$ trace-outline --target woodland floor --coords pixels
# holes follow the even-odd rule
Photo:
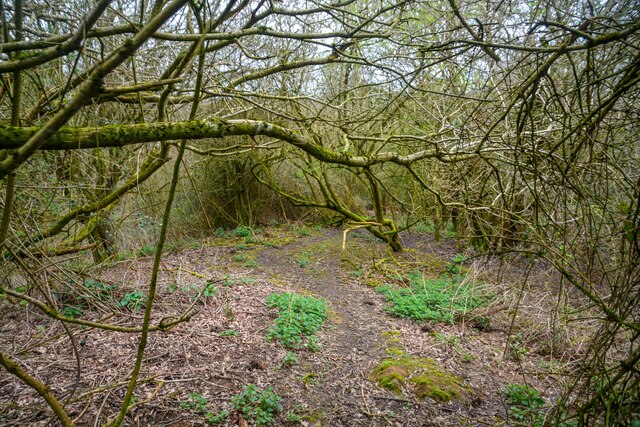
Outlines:
[[[409,251],[393,255],[363,232],[349,233],[346,251],[342,251],[342,230],[334,228],[296,228],[284,227],[266,228],[250,238],[238,236],[214,237],[189,249],[174,250],[163,257],[158,296],[153,314],[154,324],[166,317],[179,315],[192,304],[193,296],[208,282],[216,283],[217,295],[196,301],[197,315],[167,332],[151,333],[140,383],[135,392],[137,404],[127,417],[126,425],[188,426],[208,425],[201,413],[181,407],[193,392],[204,396],[209,412],[231,411],[227,425],[242,425],[229,400],[247,384],[273,388],[283,399],[284,410],[276,425],[331,426],[415,426],[510,425],[503,390],[508,383],[525,383],[540,390],[547,401],[552,401],[562,387],[559,373],[577,358],[575,341],[570,350],[550,355],[548,326],[538,323],[534,312],[553,302],[552,277],[537,265],[529,272],[531,287],[519,289],[524,268],[512,263],[507,267],[492,261],[467,265],[469,275],[492,285],[493,301],[473,314],[490,318],[490,324],[476,325],[470,316],[453,324],[420,323],[387,315],[385,298],[372,286],[416,269],[436,278],[456,254],[456,241],[448,238],[436,243],[431,235],[420,233],[405,234],[402,238]],[[50,322],[34,310],[6,299],[0,302],[0,341],[5,351],[22,361],[24,369],[46,383],[63,401],[77,387],[66,407],[80,425],[100,425],[117,411],[136,352],[138,335],[72,327],[83,368],[79,380],[70,340],[57,322]],[[401,395],[381,388],[369,379],[372,369],[385,357],[391,335],[408,355],[433,358],[441,368],[461,377],[471,392],[446,404],[427,397],[421,401],[408,391]],[[298,362],[289,368],[282,362],[288,350],[264,337],[278,313],[264,303],[269,294],[285,291],[309,294],[327,300],[330,316],[319,334],[320,352],[296,351]],[[108,286],[109,298],[89,298],[78,302],[79,295],[56,296],[62,304],[71,304],[74,297],[83,318],[131,326],[142,321],[142,312],[117,306],[127,292],[146,291],[153,259],[149,256],[121,260],[106,268],[85,270],[86,277]],[[47,425],[52,414],[33,391],[2,370],[0,374],[0,425]],[[516,292],[521,292],[520,316],[512,323]],[[522,348],[514,356],[513,336]]]

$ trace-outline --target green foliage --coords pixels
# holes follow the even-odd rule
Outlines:
[[[156,247],[152,245],[144,245],[144,246],[136,251],[136,255],[140,257],[155,254],[156,250]]]
[[[139,291],[130,291],[125,294],[121,300],[119,304],[122,307],[127,307],[132,310],[137,314],[146,301],[146,295]]]
[[[470,363],[476,360],[476,356],[474,354],[464,352],[466,353],[462,353],[461,358],[462,362],[466,363]]]
[[[244,267],[251,268],[258,267],[259,265],[258,261],[256,259],[252,258],[250,259],[248,259],[244,264],[243,263]]]
[[[63,307],[61,311],[60,311],[63,316],[71,318],[76,318],[81,316],[82,314],[82,308],[79,306],[66,306],[64,307]]]
[[[232,329],[222,330],[218,335],[221,337],[227,337],[238,336],[239,334],[240,333]]]
[[[521,361],[527,353],[527,349],[522,339],[522,334],[518,333],[514,335],[509,343],[508,350],[506,356],[507,359],[515,361]]]
[[[192,392],[187,396],[187,400],[181,402],[180,406],[184,409],[193,410],[198,413],[203,413],[207,412],[207,400],[205,396],[198,392]]]
[[[409,287],[399,287],[392,285],[379,286],[376,290],[385,296],[389,304],[385,311],[396,316],[409,318],[419,321],[432,321],[448,323],[453,323],[456,318],[484,304],[487,299],[478,289],[478,285],[471,283],[464,283],[463,278],[459,276],[448,277],[444,276],[434,279],[426,279],[418,272],[407,275],[411,282]]]
[[[459,343],[459,339],[455,335],[451,334],[436,333],[435,336],[436,340],[440,342],[448,345],[455,346]]]
[[[292,293],[276,293],[268,296],[266,302],[269,307],[278,308],[280,312],[274,326],[269,329],[267,333],[267,339],[272,340],[276,340],[282,344],[285,348],[292,349],[298,349],[304,338],[308,338],[307,346],[310,350],[319,348],[315,334],[322,326],[327,316],[325,301],[312,297],[307,297]]]
[[[310,336],[307,341],[307,345],[306,346],[309,351],[314,352],[319,352],[322,348],[321,344],[319,342],[318,337],[314,335],[315,336]]]
[[[435,227],[432,221],[428,219],[427,223],[422,222],[418,222],[414,227],[416,232],[429,233],[434,233],[435,231]]]
[[[192,392],[186,397],[188,398],[180,403],[181,408],[188,410],[192,410],[199,414],[204,415],[205,420],[212,425],[220,425],[225,423],[229,415],[229,411],[224,410],[218,413],[209,412],[207,398],[199,392]]]
[[[298,359],[297,355],[294,352],[288,351],[283,360],[283,364],[286,366],[290,367],[298,363]]]
[[[234,408],[239,412],[254,425],[259,427],[272,425],[275,423],[277,415],[281,413],[283,409],[281,402],[281,397],[277,395],[271,387],[262,390],[253,384],[245,385],[242,392],[232,397],[231,402]]]
[[[106,301],[111,300],[113,291],[117,289],[115,285],[107,285],[103,283],[91,278],[85,279],[83,284],[87,295],[82,296],[86,299],[96,299],[102,301]]]
[[[469,259],[465,256],[461,254],[456,254],[447,265],[447,271],[452,274],[457,275],[461,274],[462,270],[462,264]]]
[[[531,426],[542,426],[544,419],[544,408],[545,402],[540,393],[537,389],[528,386],[524,384],[508,384],[504,390],[506,404],[509,408],[509,415],[516,421]]]
[[[302,421],[303,419],[304,418],[300,415],[294,412],[291,412],[287,414],[286,421],[292,423],[298,423]]]
[[[233,229],[233,234],[237,237],[248,237],[252,235],[252,231],[249,227],[239,226],[234,230]]]
[[[217,295],[218,291],[217,287],[212,283],[208,283],[203,291],[203,296],[206,297],[213,297]]]
[[[239,277],[241,278],[234,277],[227,273],[222,283],[223,286],[227,287],[231,287],[235,285],[250,285],[255,283],[256,279],[255,278],[247,277]]]
[[[81,316],[83,312],[89,310],[98,303],[107,303],[113,305],[119,305],[116,299],[114,299],[114,293],[118,286],[106,284],[91,278],[87,278],[80,284],[72,280],[68,281],[64,290],[53,290],[52,294],[62,307],[60,313],[66,317],[76,318]],[[24,287],[18,287],[15,291],[24,292],[28,292],[28,289]]]
[[[229,411],[224,410],[218,413],[213,413],[209,412],[205,414],[205,419],[209,424],[214,425],[220,425],[224,424],[227,420],[229,415]]]
[[[295,224],[292,228],[293,232],[298,235],[302,237],[306,237],[311,235],[311,231],[305,226],[300,227],[296,225]]]
[[[303,384],[308,385],[317,384],[318,382],[318,375],[314,373],[308,373],[303,376],[302,379]]]
[[[306,251],[296,257],[296,260],[299,266],[304,268],[308,265],[313,255],[313,253],[308,251]]]
[[[240,262],[246,267],[256,267],[259,265],[255,257],[248,255],[244,253],[239,253],[241,254],[234,255],[232,258],[233,261]]]
[[[243,253],[239,254],[232,256],[232,260],[238,262],[244,262],[248,259],[248,255],[247,255]]]
[[[363,270],[361,266],[360,265],[357,269],[350,272],[349,275],[355,278],[359,278],[362,277],[363,273]]]

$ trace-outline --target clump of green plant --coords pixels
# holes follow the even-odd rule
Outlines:
[[[322,326],[327,316],[326,305],[326,301],[309,296],[304,296],[293,293],[275,293],[268,296],[266,300],[267,305],[272,308],[278,308],[280,312],[278,317],[275,321],[275,325],[268,330],[267,335],[267,339],[272,340],[276,340],[282,344],[286,349],[296,349],[300,348],[302,342],[306,337],[308,346],[311,349],[319,347],[315,334]]]
[[[217,413],[209,411],[207,398],[199,392],[192,392],[187,395],[187,399],[181,402],[180,405],[183,409],[192,410],[199,414],[204,415],[205,420],[210,424],[215,425],[220,425],[226,422],[229,415],[229,411],[224,410]]]
[[[232,397],[231,402],[234,408],[239,412],[254,425],[260,427],[273,425],[277,417],[283,410],[281,397],[270,387],[262,390],[252,383],[244,386],[242,392]]]
[[[308,251],[306,251],[301,254],[299,254],[296,258],[296,260],[299,266],[304,268],[308,265],[313,255],[314,254]]]
[[[302,237],[310,236],[311,234],[310,230],[305,226],[300,227],[296,225],[294,225],[293,228],[293,232]]]
[[[298,363],[298,359],[297,355],[294,352],[288,351],[283,360],[283,364],[288,367],[290,367]]]
[[[256,267],[259,265],[256,259],[252,256],[245,253],[239,253],[241,254],[234,255],[232,258],[233,261],[240,262],[246,267]]]
[[[207,398],[199,392],[192,392],[187,395],[187,399],[181,402],[180,405],[183,409],[192,410],[198,413],[205,413],[207,410]]]
[[[137,314],[144,305],[146,301],[146,295],[139,291],[131,291],[126,293],[125,294],[119,304],[122,307],[126,307],[130,309]]]
[[[70,318],[76,318],[81,316],[82,314],[82,308],[79,306],[64,306],[60,312],[63,316]]]
[[[229,411],[224,410],[217,413],[209,412],[208,412],[204,415],[205,419],[209,424],[214,425],[220,425],[224,424],[227,420],[229,415]]]
[[[506,355],[507,360],[522,361],[527,353],[527,349],[525,344],[523,341],[522,334],[516,333],[511,339],[508,345]]]
[[[234,231],[233,229],[233,234],[237,237],[245,237],[245,238],[251,235],[252,234],[252,230],[248,227],[242,226],[238,226]]]
[[[309,351],[314,352],[319,352],[322,348],[322,346],[319,341],[318,337],[314,335],[315,336],[311,336],[308,338],[306,346]]]
[[[228,330],[224,330],[219,333],[218,336],[223,337],[229,337],[238,336],[239,334],[240,333],[232,329],[226,329]]]
[[[87,278],[80,284],[71,280],[67,282],[67,288],[64,291],[54,290],[53,294],[56,299],[63,307],[61,311],[66,317],[78,317],[86,307],[99,302],[113,303],[114,298],[113,293],[117,288],[115,285],[108,285],[91,278]],[[22,286],[15,289],[20,292],[26,292],[26,290],[21,290]]]
[[[136,251],[136,256],[140,257],[155,254],[156,250],[156,247],[152,245],[144,245],[144,246]]]
[[[252,259],[248,259],[244,264],[243,263],[244,267],[251,268],[258,267],[259,265],[258,261],[254,258],[250,258]]]
[[[86,292],[86,295],[82,295],[84,299],[98,300],[103,301],[108,301],[112,299],[112,294],[116,287],[115,285],[107,285],[92,278],[88,278],[84,280],[83,286]]]
[[[357,268],[349,273],[350,276],[355,278],[359,278],[363,276],[364,271],[362,267],[363,266],[358,266]]]
[[[509,409],[509,416],[515,421],[530,426],[542,426],[544,421],[544,410],[545,402],[538,390],[525,384],[509,384],[504,388],[505,402]]]
[[[247,254],[241,253],[239,254],[237,254],[232,257],[232,260],[238,262],[244,262],[248,260],[249,259]]]
[[[446,268],[449,273],[456,275],[458,275],[462,273],[462,264],[469,259],[465,256],[461,254],[458,254],[453,257],[449,263],[448,263]]]
[[[477,284],[466,282],[459,276],[448,277],[444,276],[433,279],[425,279],[422,274],[417,272],[408,275],[410,282],[410,287],[400,287],[389,284],[377,287],[377,292],[383,294],[389,304],[384,310],[395,316],[409,318],[419,321],[431,321],[447,323],[453,323],[455,319],[478,307],[482,306],[488,299],[479,289]]]
[[[202,295],[205,297],[213,297],[217,295],[218,291],[217,287],[212,283],[207,283],[206,286],[203,291]]]
[[[427,222],[420,222],[416,223],[414,227],[415,231],[423,233],[434,233],[435,231],[435,226],[432,220],[427,220]]]
[[[309,373],[307,374],[306,374],[302,377],[302,381],[305,386],[316,384],[318,383],[318,375],[314,373]]]

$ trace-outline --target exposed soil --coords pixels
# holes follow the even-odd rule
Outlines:
[[[319,229],[308,232],[287,228],[273,228],[260,232],[255,243],[239,237],[213,239],[195,248],[176,251],[164,257],[153,318],[155,324],[165,317],[178,316],[187,310],[206,283],[216,283],[217,295],[195,301],[197,312],[189,322],[179,324],[170,331],[151,333],[135,406],[128,415],[126,425],[194,426],[207,424],[202,415],[180,406],[192,392],[204,395],[210,412],[230,410],[228,425],[244,425],[231,406],[230,399],[247,384],[273,388],[283,399],[284,410],[277,425],[332,426],[423,426],[494,425],[508,418],[502,390],[507,383],[526,383],[539,389],[551,401],[562,386],[549,367],[572,360],[568,355],[551,356],[530,345],[519,355],[510,357],[508,339],[511,303],[496,282],[494,302],[476,313],[490,319],[490,324],[477,325],[470,316],[452,325],[420,323],[387,315],[384,298],[372,286],[415,268],[436,276],[456,254],[456,241],[446,239],[436,244],[428,234],[413,234],[402,237],[409,250],[402,254],[390,254],[385,246],[370,239],[366,233],[351,232],[343,253],[341,229]],[[80,379],[76,381],[76,360],[70,340],[58,322],[51,321],[17,301],[3,300],[0,304],[0,340],[4,351],[21,361],[24,369],[48,385],[61,400],[70,399],[66,406],[79,425],[101,425],[117,411],[136,352],[139,335],[72,327],[82,366]],[[386,355],[391,332],[407,355],[431,358],[443,369],[462,378],[472,392],[462,398],[443,403],[428,397],[422,400],[409,392],[399,395],[378,386],[370,378],[371,371]],[[278,313],[264,304],[268,294],[285,291],[310,294],[327,300],[331,315],[320,333],[321,352],[297,351],[298,362],[289,368],[282,363],[288,350],[264,337]],[[77,305],[82,311],[81,318],[123,325],[139,325],[143,311],[118,304],[127,292],[144,291],[149,281],[152,257],[124,260],[110,267],[86,272],[88,278],[113,287],[99,297],[78,301],[78,295],[56,294],[61,306]],[[50,410],[32,390],[4,371],[0,372],[0,425],[45,425],[52,419]],[[543,285],[546,273],[541,269],[537,280]],[[534,300],[541,301],[534,288],[528,291]],[[482,270],[476,266],[468,274],[478,276]],[[518,267],[511,267],[511,277],[518,277]],[[485,274],[484,281],[496,275]]]

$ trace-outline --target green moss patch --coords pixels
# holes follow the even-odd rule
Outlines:
[[[426,397],[430,397],[437,401],[446,402],[460,398],[469,393],[469,389],[464,384],[461,378],[447,372],[433,370],[427,374],[423,374],[414,376],[410,379],[414,386],[414,393],[420,400]]]
[[[382,337],[386,340],[386,351],[387,355],[392,356],[397,356],[404,355],[405,353],[401,346],[401,342],[400,338],[401,336],[401,332],[396,330],[391,330],[389,331],[384,331],[381,333]]]
[[[388,363],[388,361],[384,361],[374,369],[371,374],[371,379],[377,382],[379,386],[395,393],[395,394],[402,395],[402,387],[404,386],[406,377],[410,375],[409,370],[404,366],[393,363]]]
[[[410,390],[419,400],[428,397],[441,402],[446,402],[463,398],[471,393],[470,388],[466,386],[461,378],[438,366],[437,362],[430,358],[425,358],[404,354],[397,356],[385,358],[373,369],[370,375],[370,379],[381,387],[399,395],[403,395],[405,390]]]

